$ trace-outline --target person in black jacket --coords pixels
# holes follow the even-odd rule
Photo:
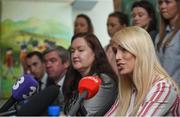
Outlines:
[[[51,82],[46,72],[45,65],[43,58],[43,54],[41,52],[35,51],[31,51],[33,52],[29,52],[27,55],[26,62],[29,72],[30,70],[30,74],[32,74],[39,83],[39,91],[43,90],[47,87],[52,84],[52,80]]]
[[[58,98],[56,102],[58,102],[59,105],[64,106],[64,96],[63,92],[64,82],[67,70],[69,66],[70,62],[70,58],[68,50],[61,46],[56,46],[51,48],[50,48],[44,51],[43,55],[45,63],[45,65],[48,76],[49,79],[53,80],[54,84],[58,85],[59,87],[60,85],[60,92],[58,96]]]
[[[142,1],[137,1],[133,3],[131,10],[132,10],[132,22],[134,26],[139,26],[145,29],[150,35],[152,39],[153,43],[155,43],[155,39],[158,31],[157,26],[157,22],[158,24],[156,17],[155,10],[153,6],[150,2],[145,0],[140,0]]]

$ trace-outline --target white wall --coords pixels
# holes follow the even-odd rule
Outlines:
[[[96,0],[98,1],[94,7],[89,11],[84,11],[74,10],[73,8],[73,22],[77,14],[81,13],[85,13],[86,14],[91,18],[94,28],[95,33],[96,35],[99,39],[103,47],[107,45],[109,42],[110,37],[108,36],[106,22],[107,22],[107,18],[110,13],[113,12],[113,0]]]

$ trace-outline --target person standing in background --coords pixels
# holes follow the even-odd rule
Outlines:
[[[77,14],[74,24],[74,34],[81,33],[85,32],[94,33],[93,25],[90,18],[86,15],[84,14],[79,14],[78,16]]]
[[[128,16],[125,14],[121,12],[115,11],[117,12],[114,12],[110,14],[109,14],[107,22],[107,31],[110,37],[111,39],[112,37],[115,33],[123,28],[128,26]],[[107,45],[105,49],[106,54],[109,61],[114,71],[118,74],[117,68],[115,60],[115,56],[110,46],[111,45]]]
[[[161,15],[160,26],[160,30],[158,35],[156,39],[155,48],[156,46],[156,52],[161,64],[172,78],[176,81],[179,87],[180,87],[180,46],[180,0],[157,0],[159,1],[160,17]]]
[[[109,14],[107,21],[107,31],[110,37],[111,39],[112,37],[115,33],[123,28],[128,26],[129,25],[128,20],[128,16],[124,13],[116,11],[117,12],[113,12]]]
[[[21,45],[20,54],[19,56],[21,68],[22,70],[22,74],[25,74],[29,72],[26,64],[26,59],[28,51],[27,49],[27,45]]]
[[[15,77],[15,75],[13,67],[14,67],[14,61],[13,52],[12,48],[8,48],[5,55],[5,63],[7,70],[6,70],[4,75],[2,76],[6,78],[7,78],[7,77],[10,73],[14,79]]]
[[[154,44],[157,33],[157,21],[155,11],[153,6],[149,1],[141,0],[142,1],[137,1],[133,3],[131,10],[132,10],[132,22],[134,26],[139,26],[145,29],[150,35],[153,41]]]
[[[152,40],[150,36],[146,30],[140,27],[136,26],[131,26],[133,27],[128,27],[121,30],[114,35],[111,41],[112,48],[116,56],[117,67],[119,74],[119,87],[119,105],[116,111],[118,116],[180,116],[180,96],[178,93],[178,88],[176,84],[160,64],[157,57]]]

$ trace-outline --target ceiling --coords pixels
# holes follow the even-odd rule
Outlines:
[[[62,2],[72,5],[73,9],[82,10],[90,10],[91,9],[96,5],[97,1],[98,0],[0,0],[3,1],[19,1],[17,2],[26,1],[41,2],[61,2],[62,4]]]
[[[43,2],[44,1],[44,2],[65,2],[69,4],[72,4],[75,0],[4,0],[4,1],[33,1],[33,2]],[[2,0],[3,1],[3,0]]]

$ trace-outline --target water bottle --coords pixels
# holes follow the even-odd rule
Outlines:
[[[48,115],[52,117],[56,117],[60,115],[61,110],[61,106],[53,105],[51,106],[49,106],[48,109]]]

